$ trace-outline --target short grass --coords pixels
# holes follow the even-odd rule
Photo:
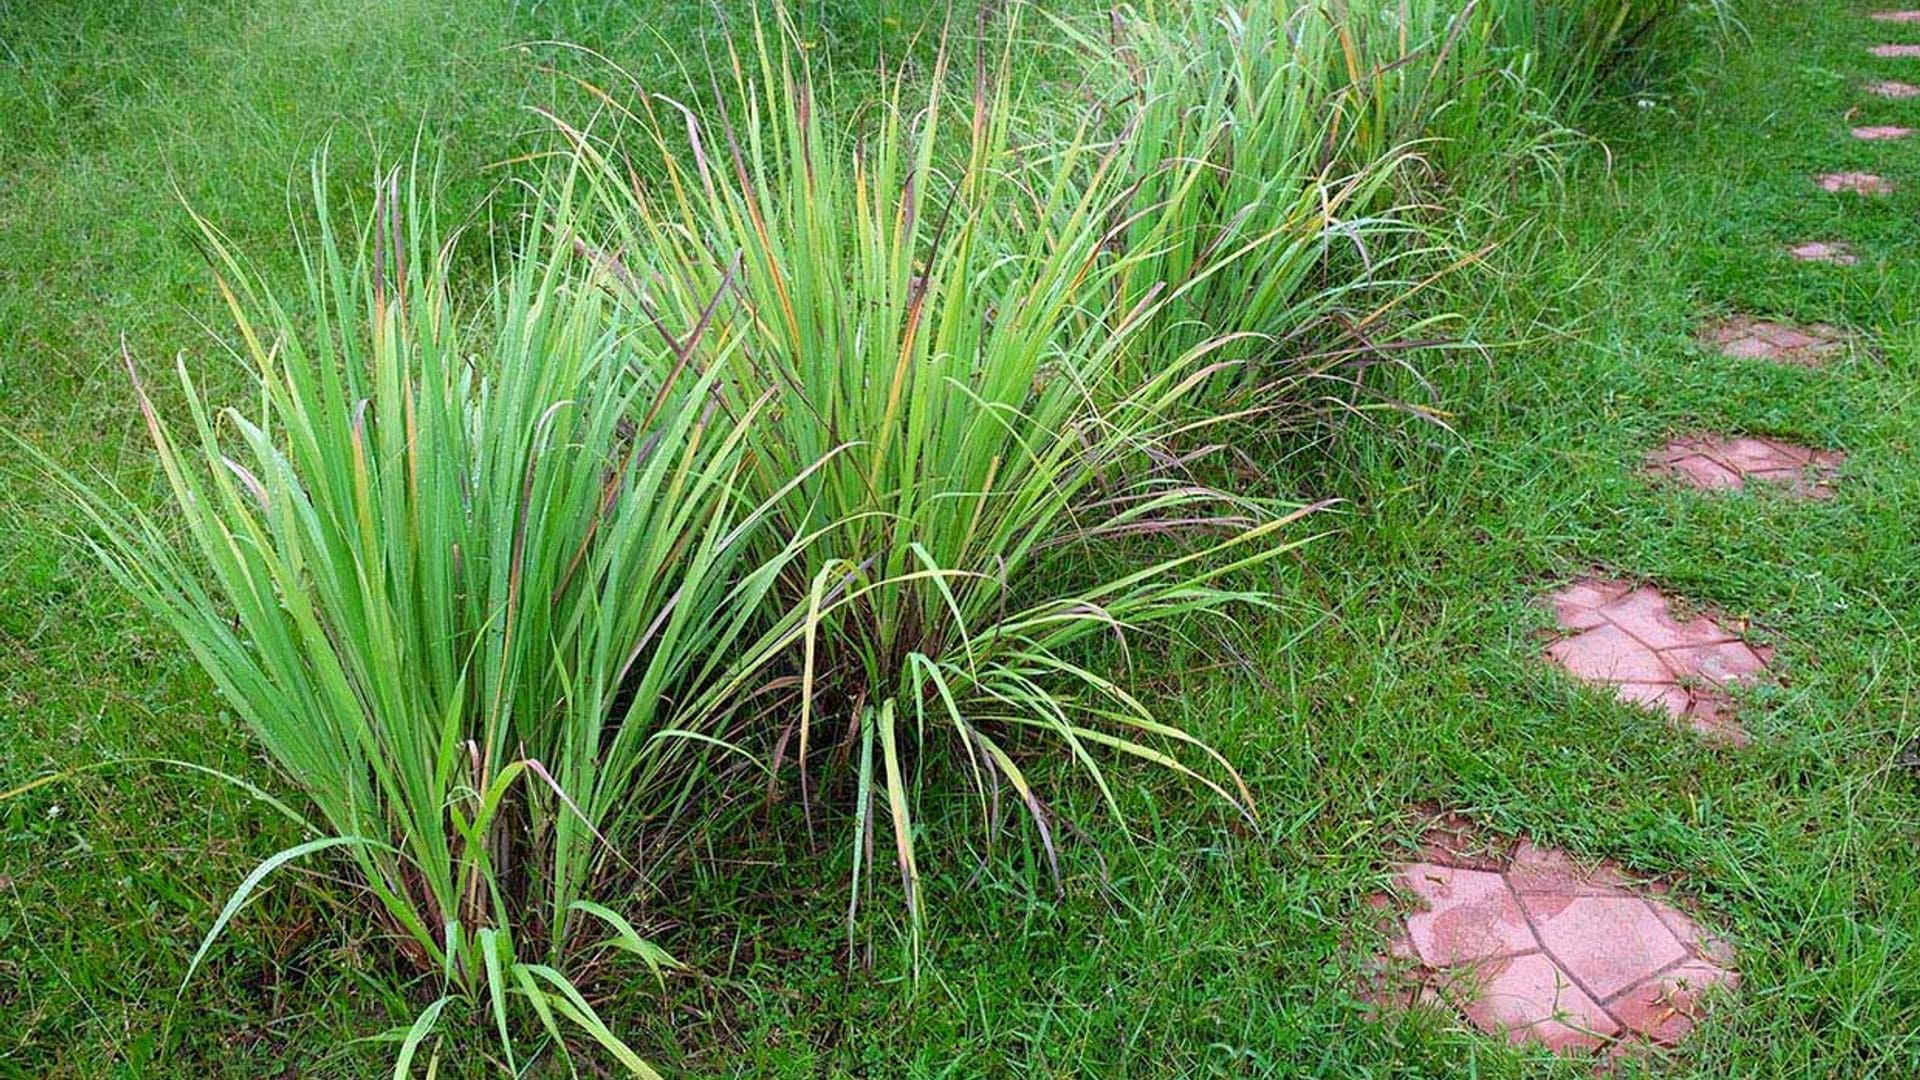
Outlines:
[[[1739,946],[1744,991],[1665,1068],[1672,1075],[1906,1077],[1920,1070],[1920,780],[1898,757],[1914,736],[1920,597],[1920,265],[1920,142],[1855,143],[1846,117],[1920,127],[1920,104],[1861,96],[1862,77],[1920,78],[1920,63],[1870,59],[1864,46],[1920,33],[1866,22],[1861,3],[1785,0],[1741,6],[1748,32],[1691,77],[1590,117],[1614,153],[1580,152],[1561,192],[1521,191],[1491,226],[1511,241],[1449,296],[1486,351],[1457,353],[1438,379],[1455,431],[1345,432],[1325,466],[1268,464],[1274,493],[1346,495],[1337,533],[1270,571],[1284,607],[1228,638],[1210,631],[1134,657],[1172,718],[1230,751],[1260,800],[1261,826],[1247,830],[1181,786],[1122,769],[1135,846],[1071,839],[1057,892],[1036,843],[1015,827],[979,868],[949,858],[932,880],[922,980],[909,984],[904,936],[871,919],[847,968],[843,850],[810,848],[747,807],[701,838],[652,922],[698,979],[605,988],[609,1013],[694,1070],[743,1075],[1587,1076],[1586,1067],[1516,1053],[1433,1013],[1375,1024],[1351,998],[1353,964],[1369,946],[1362,904],[1406,847],[1415,803],[1439,802],[1497,828],[1670,875]],[[427,7],[321,3],[181,6],[176,18],[97,8],[3,8],[10,125],[0,158],[0,409],[10,427],[75,459],[134,474],[140,446],[111,357],[123,328],[146,356],[205,346],[195,320],[216,320],[166,177],[227,219],[278,235],[283,181],[324,128],[293,119],[325,107],[403,144],[417,110],[475,94],[449,168],[489,161],[516,102],[473,87],[481,72],[510,70],[492,51],[550,16],[554,33],[621,35],[580,8],[523,7],[474,24]],[[369,1074],[382,1056],[338,1047],[418,1008],[384,997],[383,956],[322,881],[289,879],[253,910],[175,1006],[186,959],[233,882],[286,838],[233,791],[155,767],[35,791],[0,811],[0,1075]],[[55,768],[132,755],[185,757],[263,776],[180,651],[53,531],[68,515],[22,479],[0,493],[0,788]],[[1748,697],[1749,752],[1711,751],[1539,664],[1540,591],[1597,564],[1746,618],[1779,652],[1780,683]],[[1838,499],[1815,505],[1762,494],[1707,498],[1648,483],[1636,465],[1670,433],[1699,429],[1776,433],[1850,453]],[[1845,325],[1859,336],[1849,358],[1817,373],[1719,359],[1691,342],[1700,319],[1731,310]],[[341,17],[400,18],[424,20],[373,49],[322,48]],[[1876,170],[1904,186],[1879,203],[1819,194],[1810,173]],[[1804,239],[1851,240],[1864,259],[1852,269],[1793,264],[1782,248]],[[175,1045],[160,1063],[158,1026],[172,1009]],[[875,48],[850,20],[845,49]]]

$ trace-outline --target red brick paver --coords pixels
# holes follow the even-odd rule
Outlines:
[[[1876,197],[1890,195],[1894,189],[1891,182],[1878,175],[1864,172],[1839,172],[1816,175],[1815,182],[1822,190],[1831,193],[1842,193]]]
[[[1764,437],[1694,435],[1676,439],[1648,455],[1648,468],[1654,472],[1704,490],[1739,490],[1750,480],[1783,485],[1800,497],[1823,499],[1833,495],[1833,480],[1846,457],[1843,452],[1818,450]]]
[[[1849,244],[1841,242],[1819,242],[1815,241],[1796,245],[1788,249],[1788,253],[1795,259],[1806,262],[1820,262],[1844,266],[1854,265],[1859,261]]]
[[[1582,681],[1611,686],[1620,700],[1664,713],[1705,737],[1737,747],[1749,741],[1737,721],[1725,687],[1757,681],[1771,663],[1771,650],[1749,645],[1709,616],[1697,615],[1682,621],[1674,615],[1669,599],[1654,588],[1615,580],[1587,577],[1547,597],[1560,628],[1568,633],[1547,647],[1548,658]]]
[[[1397,883],[1419,900],[1419,907],[1383,925],[1389,936],[1388,954],[1375,962],[1377,971],[1397,971],[1404,988],[1396,1003],[1451,1003],[1480,1030],[1520,1043],[1540,1043],[1555,1052],[1621,1050],[1644,1044],[1675,1045],[1693,1029],[1708,990],[1738,987],[1729,948],[1681,910],[1638,887],[1618,864],[1582,865],[1565,853],[1521,841],[1503,866],[1461,865],[1451,845],[1429,841],[1416,861],[1401,866]],[[1373,902],[1384,911],[1393,904],[1381,896]],[[1378,1003],[1387,999],[1370,989],[1368,996]]]
[[[1701,333],[1702,340],[1726,356],[1739,359],[1755,359],[1797,366],[1817,366],[1843,346],[1843,337],[1837,328],[1824,324],[1794,326],[1744,315],[1735,315],[1706,326]]]
[[[1864,88],[1867,92],[1887,99],[1900,100],[1920,96],[1920,87],[1894,80],[1878,80],[1865,83]]]

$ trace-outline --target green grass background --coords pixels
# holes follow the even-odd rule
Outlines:
[[[957,852],[931,866],[928,953],[916,987],[898,928],[870,918],[847,961],[844,850],[814,848],[753,806],[717,817],[646,912],[659,940],[700,971],[662,994],[641,977],[599,985],[607,1013],[664,1063],[735,1075],[1587,1076],[1589,1067],[1508,1049],[1432,1012],[1375,1023],[1352,998],[1353,968],[1372,946],[1363,905],[1408,847],[1417,803],[1442,803],[1492,827],[1669,876],[1738,947],[1744,989],[1680,1054],[1628,1067],[1698,1077],[1920,1076],[1920,784],[1898,753],[1914,737],[1920,600],[1920,142],[1857,143],[1850,123],[1920,123],[1920,99],[1890,103],[1858,92],[1863,77],[1920,78],[1920,62],[1869,58],[1869,42],[1920,39],[1920,28],[1870,24],[1859,2],[1784,0],[1741,5],[1745,30],[1676,81],[1653,84],[1582,119],[1608,143],[1577,150],[1559,184],[1522,182],[1474,225],[1506,243],[1427,302],[1460,310],[1463,348],[1431,363],[1453,429],[1345,427],[1324,456],[1288,456],[1276,439],[1261,459],[1267,493],[1345,496],[1334,533],[1268,573],[1283,605],[1230,636],[1202,627],[1130,658],[1169,718],[1223,746],[1254,786],[1262,822],[1251,830],[1166,777],[1121,768],[1132,844],[1066,781],[1053,789],[1091,828],[1065,845],[1065,889],[1055,892],[1034,838],[1012,829],[984,863]],[[286,257],[289,182],[330,134],[337,182],[347,188],[427,132],[460,208],[477,205],[537,124],[524,105],[579,102],[516,44],[565,37],[663,78],[721,33],[704,4],[276,3],[0,4],[0,419],[45,450],[145,491],[147,450],[116,358],[122,334],[142,361],[221,369],[223,321],[175,191],[271,266]],[[394,995],[384,946],[320,865],[286,878],[246,913],[204,973],[179,992],[187,958],[234,883],[288,838],[239,792],[159,767],[127,767],[0,803],[0,1076],[372,1075],[385,1051],[346,1042],[411,1017],[419,1003]],[[184,758],[267,778],[183,652],[118,593],[65,533],[74,523],[12,450],[0,450],[0,790],[59,768],[133,756]],[[1739,616],[1778,651],[1779,683],[1747,696],[1748,752],[1711,750],[1539,664],[1540,592],[1597,565]],[[1647,482],[1637,463],[1671,432],[1765,432],[1849,452],[1838,499],[1810,505],[1769,493],[1704,498]],[[1828,370],[1779,369],[1711,356],[1692,342],[1700,320],[1734,310],[1847,326],[1855,344]],[[806,36],[849,72],[902,48],[928,11],[877,0],[809,9]],[[1854,168],[1887,174],[1901,189],[1875,202],[1817,193],[1809,174]],[[1863,257],[1852,269],[1793,263],[1787,244],[1848,239]]]

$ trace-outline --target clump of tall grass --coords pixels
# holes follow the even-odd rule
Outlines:
[[[563,1049],[563,1030],[596,1041],[633,1073],[652,1074],[574,985],[573,969],[609,949],[630,952],[657,972],[673,963],[606,900],[649,858],[646,825],[700,794],[756,672],[783,649],[776,589],[788,549],[759,533],[767,518],[745,492],[751,434],[766,421],[758,401],[713,407],[718,374],[677,370],[656,340],[623,333],[561,242],[508,262],[484,312],[453,303],[452,246],[433,223],[431,196],[391,178],[367,221],[343,235],[316,172],[318,231],[304,242],[307,295],[282,298],[262,289],[210,225],[204,233],[258,391],[257,409],[209,409],[181,364],[187,423],[164,417],[135,375],[139,404],[172,497],[173,516],[152,515],[125,498],[75,486],[109,570],[179,635],[304,805],[294,811],[312,837],[265,860],[235,892],[194,959],[195,967],[262,879],[285,863],[326,851],[346,858],[402,953],[442,989],[401,1038],[400,1074],[455,1007],[490,1018],[514,1069],[512,1031],[533,1020]],[[547,220],[527,233],[540,245]]]
[[[1212,374],[1225,339],[1198,338],[1171,352],[1147,328],[1205,284],[1202,275],[1136,288],[1158,254],[1124,242],[1135,221],[1159,210],[1138,201],[1136,132],[1097,141],[1090,121],[1050,145],[1016,146],[1018,110],[1007,89],[1013,34],[976,58],[971,78],[952,79],[945,49],[921,89],[896,79],[884,100],[852,113],[822,101],[802,53],[776,29],[733,56],[720,119],[703,121],[665,97],[639,96],[612,145],[572,130],[579,152],[596,167],[616,285],[636,333],[656,322],[709,326],[678,361],[722,377],[718,390],[736,410],[771,386],[778,395],[753,437],[752,497],[775,502],[773,535],[807,536],[805,550],[781,574],[780,594],[806,612],[789,705],[764,736],[773,757],[792,763],[808,806],[828,786],[850,799],[855,878],[870,870],[873,834],[887,826],[908,910],[921,907],[918,776],[944,776],[973,787],[986,820],[1003,793],[1026,808],[1051,856],[1048,802],[1030,779],[1023,749],[1050,748],[1114,805],[1102,762],[1115,755],[1149,761],[1195,779],[1246,812],[1252,800],[1224,758],[1193,735],[1161,722],[1131,690],[1127,674],[1084,667],[1076,644],[1263,596],[1220,581],[1284,548],[1278,534],[1300,511],[1236,496],[1192,480],[1167,438],[1202,425],[1186,401]],[[1140,534],[1185,534],[1202,540],[1119,569],[1086,557],[1089,541]],[[1167,165],[1201,174],[1200,161]]]
[[[1501,47],[1531,56],[1539,69],[1538,79],[1550,89],[1559,110],[1577,109],[1599,90],[1604,80],[1622,66],[1644,60],[1655,43],[1672,43],[1661,35],[1677,29],[1684,31],[1703,25],[1724,24],[1732,18],[1727,0],[1484,0],[1491,8]]]
[[[1131,90],[1116,119],[1132,133],[1126,142],[1139,212],[1130,217],[1120,240],[1132,254],[1119,283],[1128,305],[1167,291],[1177,293],[1157,310],[1150,345],[1136,354],[1146,364],[1209,339],[1227,339],[1247,362],[1234,380],[1215,381],[1242,391],[1233,397],[1207,396],[1210,406],[1229,400],[1268,423],[1281,422],[1332,390],[1317,381],[1345,382],[1379,306],[1408,287],[1394,272],[1417,238],[1397,205],[1396,180],[1417,146],[1390,142],[1356,124],[1347,89],[1324,78],[1330,65],[1358,70],[1351,40],[1328,14],[1311,7],[1271,3],[1245,6],[1198,4],[1149,16],[1115,14],[1107,30],[1116,47],[1108,76]],[[1079,34],[1081,50],[1095,53],[1101,43]]]
[[[1345,0],[1327,9],[1342,47],[1325,72],[1329,84],[1345,88],[1362,143],[1377,149],[1417,139],[1445,170],[1501,176],[1511,162],[1533,162],[1551,170],[1557,166],[1557,147],[1572,140],[1580,114],[1623,66],[1639,62],[1668,31],[1726,18],[1723,0],[1388,0]]]
[[[1248,359],[1230,397],[1209,396],[1280,422],[1334,396],[1345,405],[1369,394],[1364,368],[1422,344],[1434,321],[1406,303],[1426,282],[1478,256],[1448,252],[1436,237],[1469,193],[1462,182],[1499,182],[1513,167],[1527,164],[1556,175],[1564,145],[1578,137],[1566,124],[1623,54],[1697,4],[1690,0],[1555,0],[1549,3],[1431,0],[1176,2],[1116,11],[1094,32],[1066,18],[1057,22],[1081,56],[1093,60],[1094,102],[1120,98],[1113,123],[1124,125],[1142,213],[1129,219],[1123,243],[1138,255],[1123,279],[1133,300],[1178,283],[1195,283],[1157,313],[1153,356],[1211,338],[1236,338],[1235,354]]]

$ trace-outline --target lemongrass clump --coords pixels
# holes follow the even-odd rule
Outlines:
[[[1239,389],[1236,397],[1206,396],[1208,406],[1261,412],[1265,423],[1282,421],[1326,395],[1322,377],[1348,382],[1357,342],[1368,338],[1379,309],[1407,286],[1393,272],[1418,243],[1395,203],[1398,173],[1414,152],[1360,123],[1351,87],[1325,77],[1330,65],[1358,69],[1351,39],[1328,13],[1312,7],[1268,2],[1241,7],[1198,4],[1150,18],[1134,14],[1114,17],[1108,33],[1120,44],[1110,77],[1132,90],[1113,122],[1129,132],[1127,172],[1135,178],[1132,214],[1120,238],[1131,255],[1119,282],[1126,304],[1169,293],[1148,328],[1150,346],[1135,352],[1145,366],[1206,340],[1232,341],[1234,354],[1247,360],[1234,379],[1215,379],[1214,387]],[[1081,49],[1092,52],[1096,44],[1082,35]]]
[[[680,362],[727,374],[722,392],[738,405],[773,387],[778,395],[755,435],[754,497],[777,502],[775,535],[806,535],[805,552],[782,574],[782,596],[806,612],[791,709],[764,738],[788,749],[809,798],[825,761],[847,761],[857,876],[874,829],[886,818],[908,908],[920,905],[915,782],[937,751],[933,773],[971,783],[987,817],[996,791],[1023,803],[1052,850],[1045,800],[1029,780],[1026,754],[1041,746],[1080,768],[1111,805],[1103,762],[1131,755],[1195,778],[1246,812],[1251,799],[1225,760],[1191,734],[1160,722],[1132,691],[1128,673],[1095,671],[1079,662],[1078,642],[1263,596],[1215,584],[1241,566],[1272,556],[1296,510],[1232,496],[1186,477],[1165,438],[1199,423],[1184,402],[1208,378],[1220,340],[1195,340],[1178,352],[1148,356],[1156,317],[1200,284],[1181,280],[1133,295],[1127,279],[1147,256],[1120,242],[1137,197],[1132,145],[1095,138],[1093,120],[1053,145],[1016,148],[1017,108],[1007,91],[1012,33],[999,53],[977,57],[972,80],[950,80],[945,50],[921,91],[897,81],[880,107],[850,115],[819,101],[804,60],[776,33],[734,60],[721,120],[708,123],[663,97],[638,98],[613,144],[571,130],[581,155],[594,165],[635,333],[656,322],[710,326]],[[1204,542],[1121,571],[1095,569],[1084,556],[1089,540],[1143,533],[1192,533]],[[660,176],[626,164],[622,152],[659,164]],[[824,463],[797,483],[789,482],[808,462]]]
[[[755,403],[729,415],[711,406],[715,376],[674,370],[658,344],[613,327],[603,294],[546,220],[528,230],[534,249],[506,266],[489,311],[464,311],[453,302],[451,248],[433,226],[431,195],[390,179],[358,234],[337,232],[318,170],[314,186],[320,229],[305,245],[308,294],[287,300],[263,290],[210,226],[205,233],[257,387],[257,411],[205,406],[182,363],[187,421],[164,417],[135,377],[140,405],[172,497],[171,517],[155,516],[116,494],[75,489],[98,529],[96,546],[114,575],[178,633],[291,787],[310,838],[267,859],[237,890],[194,959],[196,966],[258,883],[282,864],[325,851],[345,859],[413,965],[437,977],[443,990],[403,1035],[401,1069],[439,1034],[450,1006],[489,1016],[511,1065],[516,1014],[534,1019],[564,1048],[563,1033],[592,1039],[633,1073],[652,1071],[595,1013],[568,970],[586,942],[629,951],[657,971],[671,963],[598,890],[630,889],[649,821],[671,812],[731,736],[732,711],[784,633],[772,593],[785,551],[742,490]]]
[[[1125,170],[1136,178],[1135,208],[1119,237],[1134,258],[1122,279],[1123,294],[1133,303],[1180,286],[1180,296],[1161,304],[1148,330],[1156,345],[1138,354],[1152,359],[1206,340],[1232,340],[1232,355],[1245,360],[1234,380],[1217,379],[1203,399],[1216,409],[1232,405],[1281,424],[1331,398],[1400,408],[1364,380],[1366,367],[1432,344],[1432,322],[1407,302],[1429,280],[1477,256],[1448,256],[1428,226],[1448,223],[1460,168],[1470,162],[1485,182],[1523,164],[1555,173],[1561,144],[1573,136],[1559,115],[1585,98],[1613,58],[1689,3],[1685,0],[1565,0],[1544,4],[1434,0],[1346,0],[1338,5],[1285,0],[1200,1],[1117,11],[1095,32],[1058,20],[1080,55],[1095,61],[1093,84],[1125,91],[1107,110],[1131,157]],[[1104,88],[1087,96],[1095,102],[1116,97]]]
[[[1649,46],[1669,30],[1730,19],[1728,0],[1484,0],[1496,25],[1499,46],[1513,53],[1525,53],[1537,66],[1537,77],[1563,112],[1578,107],[1593,96],[1606,76],[1623,63],[1642,58]]]

